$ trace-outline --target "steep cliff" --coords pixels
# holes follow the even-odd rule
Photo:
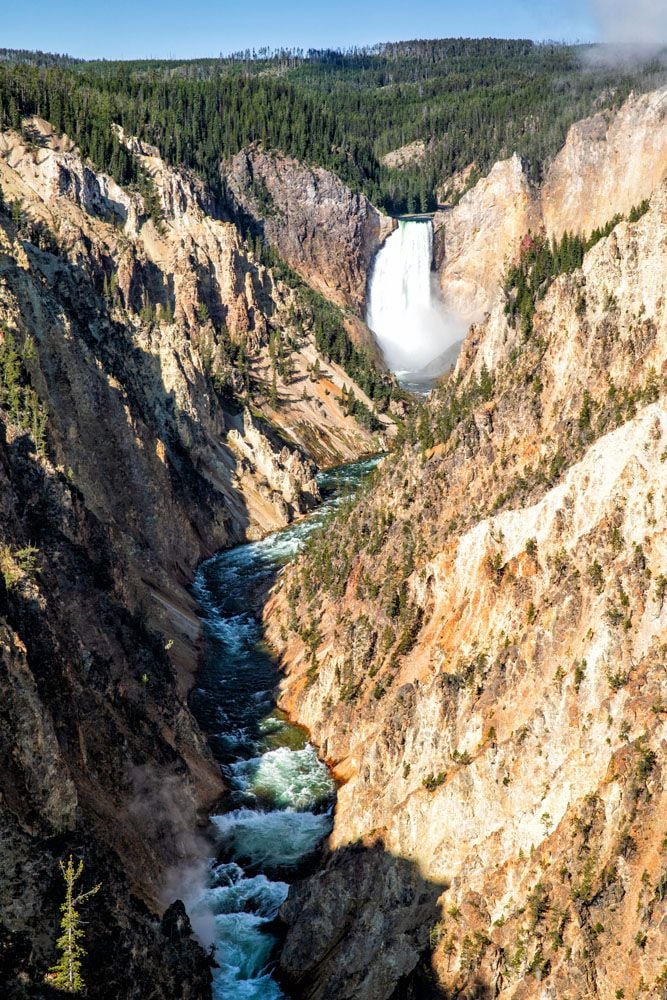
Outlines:
[[[433,399],[404,449],[386,461],[376,483],[314,542],[300,563],[284,575],[266,612],[269,637],[284,654],[283,706],[306,725],[342,780],[326,869],[297,888],[283,914],[289,929],[283,971],[304,997],[620,997],[664,990],[664,907],[667,860],[664,843],[667,549],[664,530],[667,477],[667,319],[665,307],[667,188],[660,186],[647,213],[635,223],[622,222],[587,254],[582,269],[556,279],[539,303],[529,331],[512,328],[500,304],[466,339],[455,377]],[[375,871],[360,920],[332,904],[332,893],[354,893],[366,873]],[[345,968],[344,956],[364,952],[367,965]]]
[[[629,98],[618,111],[600,113],[571,127],[564,145],[547,169],[541,186],[531,184],[517,155],[494,166],[490,173],[465,194],[454,208],[436,213],[434,220],[436,264],[445,301],[452,310],[469,319],[480,318],[498,299],[500,277],[517,251],[524,235],[544,229],[549,236],[561,236],[565,231],[586,236],[609,221],[615,213],[626,215],[654,192],[667,170],[667,88],[647,94]]]
[[[252,219],[261,229],[267,241],[277,249],[281,257],[311,285],[327,297],[363,316],[368,272],[376,252],[395,225],[394,220],[380,214],[365,196],[353,193],[333,174],[321,168],[308,166],[275,152],[265,152],[259,147],[252,147],[237,154],[223,170],[230,197],[237,210]]]
[[[506,268],[508,256],[514,253],[524,235],[539,228],[541,221],[533,187],[525,174],[519,156],[496,164],[487,177],[481,179],[460,201],[453,209],[436,213],[434,220],[434,257],[446,303],[458,314],[470,318],[483,314],[496,291]]]
[[[663,178],[667,167],[667,87],[650,93],[632,97],[615,113],[601,113],[572,126],[565,144],[548,169],[540,193],[541,211],[547,233],[559,235],[565,231],[587,233],[608,222],[611,213],[627,214],[631,208],[650,196]]]
[[[87,907],[88,991],[92,997],[206,997],[211,971],[178,903],[159,916],[180,890],[175,874],[210,850],[195,832],[223,786],[185,701],[196,663],[198,627],[188,586],[196,562],[215,549],[282,526],[317,500],[316,463],[330,464],[379,449],[391,422],[345,371],[317,351],[315,305],[257,261],[232,224],[220,221],[211,195],[193,175],[167,169],[154,150],[123,138],[146,173],[143,191],[125,189],[92,169],[65,138],[55,135],[46,123],[32,118],[17,132],[0,134],[0,643],[0,724],[3,752],[0,773],[0,819],[3,847],[0,887],[0,981],[11,996],[42,996],[44,974],[53,958],[62,885],[57,860],[71,851],[86,858],[86,879],[103,885]],[[370,431],[352,415],[348,389],[377,428]],[[315,434],[326,416],[326,433]]]

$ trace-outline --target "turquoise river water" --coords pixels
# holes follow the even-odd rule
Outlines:
[[[275,706],[274,696],[279,668],[263,643],[258,603],[266,584],[299,552],[309,534],[322,523],[327,514],[361,483],[378,461],[373,458],[320,474],[319,483],[324,503],[307,518],[260,541],[222,552],[202,564],[195,580],[195,591],[204,621],[205,643],[204,661],[192,699],[193,709],[209,738],[230,789],[223,811],[211,818],[218,841],[218,852],[209,869],[207,886],[194,906],[194,917],[212,924],[216,963],[213,991],[214,1000],[277,1000],[285,995],[272,973],[279,941],[275,917],[288,892],[289,882],[311,862],[331,828],[336,789],[331,776],[300,728],[290,724]]]

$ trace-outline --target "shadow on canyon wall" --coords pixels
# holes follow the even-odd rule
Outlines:
[[[95,518],[76,489],[62,490],[62,476],[35,462],[33,441],[25,434],[8,443],[0,420],[0,538],[5,564],[0,579],[0,824],[2,867],[0,874],[0,995],[4,998],[43,998],[57,995],[43,979],[53,961],[64,886],[57,862],[71,854],[85,862],[85,889],[101,881],[103,890],[91,899],[84,916],[88,958],[83,966],[90,998],[135,1000],[149,996],[203,1000],[210,995],[210,970],[205,956],[185,928],[176,940],[171,929],[162,931],[151,896],[156,894],[166,866],[183,853],[182,828],[194,838],[197,801],[188,771],[185,721],[163,640],[137,611],[131,612],[116,592],[114,551],[107,529]],[[181,827],[165,818],[155,830],[131,807],[140,791],[136,772],[149,767],[155,787],[183,789],[178,803]],[[36,569],[13,581],[10,552],[31,545]],[[169,738],[178,725],[184,730],[184,740]]]
[[[197,831],[198,814],[220,793],[219,775],[184,707],[180,690],[184,685],[166,651],[167,638],[181,639],[173,628],[160,635],[151,594],[157,585],[179,598],[198,558],[244,531],[248,516],[242,495],[213,485],[211,469],[234,476],[234,460],[215,450],[215,430],[223,428],[224,414],[213,412],[209,437],[200,434],[195,417],[182,409],[165,383],[158,358],[132,342],[131,332],[110,321],[84,270],[33,248],[33,271],[2,261],[2,278],[18,302],[17,329],[33,338],[28,377],[49,415],[46,448],[50,461],[39,454],[29,433],[6,432],[6,413],[0,412],[0,769],[0,996],[38,998],[52,995],[43,977],[53,961],[63,887],[57,862],[71,853],[84,859],[86,887],[101,881],[104,889],[91,900],[85,915],[88,958],[84,971],[90,998],[201,1000],[210,996],[210,970],[205,954],[186,931],[161,930],[159,896],[166,869],[182,855],[182,829]],[[177,808],[149,821],[133,807],[149,773],[162,803],[165,786],[184,789]]]
[[[279,975],[289,994],[302,1000],[455,1000],[491,1000],[487,986],[467,984],[465,993],[447,991],[438,984],[431,961],[434,930],[443,918],[440,900],[448,885],[425,880],[414,862],[389,854],[380,839],[373,846],[349,845],[331,853],[320,871],[293,886],[280,914],[288,929],[279,965]]]

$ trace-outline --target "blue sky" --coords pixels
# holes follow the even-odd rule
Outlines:
[[[342,46],[419,37],[472,36],[519,37],[592,40],[600,36],[594,9],[602,0],[410,0],[208,0],[117,0],[103,5],[92,0],[6,0],[0,24],[0,46],[64,52],[83,57],[130,58],[156,56],[188,57],[212,55],[248,47],[291,45],[306,47]]]

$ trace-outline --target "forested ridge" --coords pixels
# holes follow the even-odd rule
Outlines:
[[[664,79],[664,64],[659,60],[636,69],[583,68],[580,47],[518,40],[451,39],[395,43],[349,51],[249,51],[218,59],[186,61],[83,62],[43,53],[0,51],[0,115],[3,125],[18,125],[21,114],[37,113],[71,136],[98,167],[108,170],[124,183],[137,179],[133,163],[111,134],[110,124],[118,122],[130,133],[157,145],[168,162],[193,167],[222,195],[218,162],[254,141],[334,171],[355,190],[363,190],[374,203],[393,213],[434,209],[437,189],[456,171],[474,162],[482,173],[497,160],[518,151],[537,180],[545,162],[557,152],[571,123],[600,108],[617,106],[632,91],[651,89]],[[385,153],[419,139],[428,144],[423,160],[403,169],[391,169],[380,162]]]

